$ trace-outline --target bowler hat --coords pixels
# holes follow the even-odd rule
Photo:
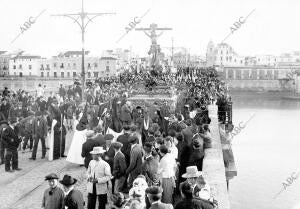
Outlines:
[[[59,179],[57,175],[54,173],[52,173],[50,174],[46,176],[45,175],[45,180]]]
[[[62,185],[66,186],[70,186],[76,184],[77,180],[77,179],[72,177],[68,175],[64,175],[63,179],[59,181]]]
[[[105,140],[111,140],[115,137],[111,134],[106,134],[104,137]]]

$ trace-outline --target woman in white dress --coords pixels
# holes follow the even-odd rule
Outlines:
[[[74,122],[75,131],[73,137],[66,160],[69,162],[74,163],[80,165],[84,165],[84,158],[81,156],[82,148],[83,143],[86,141],[86,137],[88,122],[86,115],[87,114],[81,114],[82,116],[79,121],[80,122]]]

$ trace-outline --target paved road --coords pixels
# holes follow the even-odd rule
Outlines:
[[[36,209],[41,208],[41,202],[44,190],[48,187],[48,183],[44,181],[44,177],[48,174],[53,172],[58,174],[61,179],[66,173],[78,179],[77,188],[82,191],[86,199],[85,168],[68,162],[64,158],[50,162],[46,159],[41,159],[41,150],[38,150],[37,157],[37,161],[29,161],[28,157],[32,157],[30,152],[24,153],[19,152],[19,167],[23,169],[17,172],[11,173],[4,172],[4,165],[0,165],[0,209]],[[66,140],[66,154],[71,142],[73,134],[72,132],[68,132]]]

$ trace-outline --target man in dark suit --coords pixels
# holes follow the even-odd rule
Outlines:
[[[126,125],[130,125],[132,121],[132,113],[131,113],[132,111],[130,105],[129,101],[128,103],[127,101],[121,108],[120,119],[122,123],[122,126]]]
[[[87,136],[87,140],[82,146],[82,151],[81,156],[86,159],[84,159],[84,164],[87,169],[90,162],[92,159],[92,157],[90,153],[93,149],[93,148],[98,146],[102,146],[104,145],[100,145],[99,141],[96,140],[94,133],[94,131],[88,131],[86,135]]]
[[[192,142],[193,135],[192,128],[192,119],[189,119],[185,121],[185,122],[187,126],[186,128],[182,130],[182,134],[184,135],[184,140],[190,145]]]
[[[5,159],[4,155],[5,151],[5,149],[2,137],[3,135],[3,131],[9,126],[7,122],[5,120],[1,120],[3,121],[0,121],[0,165],[4,164]]]
[[[72,178],[72,177],[68,175],[64,175],[63,179],[59,181],[63,186],[64,187],[64,191],[66,195],[64,203],[65,207],[69,209],[84,209],[85,202],[84,201],[82,193],[78,190],[74,189],[74,185],[76,184],[77,180],[78,179]]]
[[[146,192],[147,198],[148,198],[151,205],[152,206],[148,209],[173,209],[173,206],[170,204],[166,204],[161,202],[162,192],[163,192],[161,188],[161,187],[154,186],[152,187],[148,187],[145,192]]]
[[[128,176],[129,174],[129,179],[128,184],[130,188],[132,184],[136,177],[141,174],[142,170],[143,151],[142,146],[138,144],[139,139],[138,138],[138,137],[134,135],[129,138],[130,145],[131,143],[130,159],[130,163],[126,171],[126,175]]]
[[[115,142],[110,146],[114,148],[115,154],[113,164],[112,175],[114,176],[115,184],[114,189],[114,193],[122,192],[123,187],[126,180],[125,173],[126,175],[126,167],[127,169],[126,162],[124,154],[121,151],[122,145],[123,147],[122,143],[119,142]]]
[[[18,170],[17,171],[21,170],[18,166],[18,147],[21,141],[19,137],[18,138],[17,121],[12,120],[7,128],[4,128],[2,134],[2,140],[5,150],[5,171],[9,172],[13,172],[14,170]]]
[[[33,133],[34,145],[32,155],[32,157],[28,159],[34,160],[36,159],[36,155],[38,146],[39,140],[41,140],[42,148],[42,159],[44,159],[46,154],[46,149],[45,140],[47,136],[48,129],[47,127],[47,123],[46,119],[42,116],[41,116],[40,112],[38,112],[36,113],[36,117],[33,121]]]
[[[130,130],[130,126],[127,126],[127,125],[123,127],[124,133],[125,134],[120,135],[117,139],[117,141],[123,144],[123,147],[121,149],[122,152],[125,156],[126,161],[126,165],[129,166],[130,160],[130,146],[129,139],[131,131]]]

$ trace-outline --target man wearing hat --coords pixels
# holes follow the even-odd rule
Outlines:
[[[190,107],[189,104],[185,104],[182,112],[184,119],[190,119],[190,109],[189,111]]]
[[[197,166],[190,166],[186,168],[186,173],[185,173],[181,176],[184,178],[186,178],[186,182],[188,182],[192,187],[193,192],[193,196],[198,197],[202,199],[208,200],[211,197],[210,192],[210,186],[206,183],[204,179],[201,171],[198,171]],[[181,188],[184,182],[180,184],[180,188]]]
[[[3,120],[1,121],[0,122],[0,165],[4,164],[5,159],[4,157],[5,149],[2,137],[3,131],[10,125],[6,122],[8,121]]]
[[[130,160],[130,149],[131,151],[130,147],[129,138],[131,133],[130,128],[131,127],[127,125],[123,127],[124,133],[117,138],[117,141],[123,144],[123,147],[121,149],[122,152],[125,156],[126,161],[126,165],[129,166]]]
[[[111,146],[114,150],[115,153],[113,161],[113,166],[112,173],[114,177],[115,182],[114,189],[114,193],[121,192],[123,188],[124,184],[126,180],[125,173],[126,175],[126,169],[127,169],[125,157],[123,153],[121,151],[123,144],[119,142],[113,142]]]
[[[42,150],[42,159],[44,159],[46,154],[46,147],[45,140],[47,136],[48,130],[47,123],[46,119],[43,116],[42,117],[40,112],[36,112],[36,116],[34,120],[33,121],[33,134],[34,144],[31,160],[35,160],[38,146],[39,140],[41,140]]]
[[[83,143],[82,148],[81,156],[84,158],[84,164],[87,169],[90,162],[92,159],[92,155],[90,153],[93,149],[94,147],[101,146],[101,144],[95,139],[95,135],[94,131],[90,130],[86,133],[87,141]]]
[[[104,147],[94,147],[92,152],[91,150],[90,154],[91,154],[93,158],[94,159],[90,161],[87,172],[88,182],[87,186],[88,196],[88,209],[95,209],[96,201],[98,197],[99,205],[99,209],[105,209],[107,201],[107,195],[109,191],[108,184],[110,184],[110,181],[112,178],[110,165],[102,159],[101,155],[106,152],[103,148]]]
[[[77,181],[78,180],[68,175],[64,175],[63,179],[59,181],[62,184],[64,188],[65,197],[64,202],[64,206],[69,209],[84,209],[84,204],[85,204],[82,193],[78,190],[74,189],[74,185],[75,185]]]
[[[42,204],[42,209],[64,209],[64,193],[62,189],[58,187],[58,177],[55,173],[51,173],[45,177],[45,181],[48,181],[49,185],[49,188],[45,190],[43,197]]]
[[[18,131],[16,125],[17,127],[17,121],[12,120],[7,128],[4,128],[2,134],[2,140],[5,150],[5,171],[9,172],[13,172],[15,170],[20,171],[18,170],[22,170],[18,167],[18,148],[21,141],[19,137],[18,136]]]
[[[197,166],[198,170],[202,171],[203,162],[204,156],[204,141],[202,137],[201,138],[198,134],[193,137],[192,145],[190,146],[189,157],[189,161],[188,165],[190,166],[194,166],[193,165]]]
[[[149,186],[158,186],[159,184],[159,177],[158,172],[159,162],[159,158],[158,154],[154,151],[153,150],[154,148],[152,143],[148,142],[146,142],[143,147],[145,156],[144,157],[144,161],[142,165],[142,174],[144,175]]]
[[[163,191],[161,187],[155,186],[151,186],[153,187],[148,187],[146,190],[146,194],[149,201],[151,205],[152,206],[148,209],[173,209],[173,206],[170,204],[166,204],[161,202],[162,194]]]
[[[175,209],[189,208],[193,209],[197,208],[206,209],[212,209],[215,207],[209,201],[198,198],[195,198],[193,195],[193,187],[187,182],[183,182],[181,187],[180,189],[182,198],[183,198],[178,204],[177,202]]]
[[[126,171],[126,172],[127,177],[129,175],[128,185],[130,188],[134,180],[137,176],[141,174],[142,170],[143,156],[143,150],[141,145],[137,143],[140,141],[139,140],[137,136],[133,135],[134,136],[130,136],[129,141],[131,145],[130,158],[130,163]]]

